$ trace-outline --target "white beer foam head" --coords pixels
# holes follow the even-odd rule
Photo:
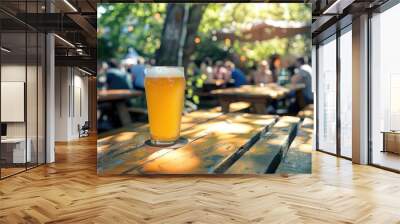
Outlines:
[[[146,77],[154,78],[161,77],[184,77],[184,67],[177,67],[159,66],[154,66],[146,68],[145,75],[146,73]]]

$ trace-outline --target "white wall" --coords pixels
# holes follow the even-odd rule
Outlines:
[[[83,125],[85,121],[88,121],[88,78],[81,72],[78,69],[70,67],[56,67],[56,75],[55,108],[55,117],[56,121],[55,124],[56,128],[55,141],[67,141],[79,138],[78,125]]]
[[[71,125],[72,129],[70,134],[74,137],[72,138],[77,138],[79,134],[77,128],[78,124],[83,125],[85,121],[88,121],[88,80],[87,76],[82,76],[83,73],[79,72],[79,70],[76,70],[75,71],[74,79],[73,86],[74,86],[73,91],[74,96],[71,96],[74,102],[73,103]],[[76,72],[78,71],[79,73],[77,76]]]
[[[68,140],[68,135],[69,129],[68,131],[69,104],[68,102],[69,98],[68,91],[70,80],[69,82],[70,77],[68,75],[68,71],[69,71],[67,67],[56,67],[55,70],[55,128],[55,141],[64,141]]]

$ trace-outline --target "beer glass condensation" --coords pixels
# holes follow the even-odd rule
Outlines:
[[[182,67],[174,67],[154,66],[146,69],[145,88],[150,127],[151,143],[154,145],[172,145],[180,138],[180,126],[183,107],[185,87],[184,68]]]

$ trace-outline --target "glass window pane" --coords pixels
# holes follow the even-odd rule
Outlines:
[[[22,23],[3,13],[0,14],[2,20],[1,27],[1,64],[1,92],[1,102],[0,106],[1,116],[1,123],[3,127],[1,143],[2,178],[26,170],[26,162],[30,162],[30,145],[26,140],[26,106],[25,102],[26,94],[26,80],[27,68],[26,63],[27,59],[26,28]],[[26,8],[26,2],[18,1],[18,5],[14,9],[16,13],[23,12]],[[5,6],[6,2],[1,1],[0,6]]]
[[[1,143],[2,168],[2,177],[8,176],[21,171],[25,170],[26,161],[30,162],[30,144],[26,142],[25,100],[26,80],[26,32],[8,32],[1,34],[1,44],[3,48],[8,50],[6,51],[2,50],[1,65],[1,121],[3,128]]]
[[[371,127],[372,141],[372,163],[393,169],[400,170],[400,102],[398,98],[400,95],[400,70],[398,56],[398,52],[400,52],[400,45],[397,43],[400,38],[400,34],[395,27],[398,27],[398,21],[400,21],[400,3],[384,12],[373,16],[371,20],[372,31],[372,35],[371,39],[372,43],[371,55],[372,63],[371,86],[372,90],[371,101],[371,119],[372,123]]]
[[[319,46],[318,51],[318,123],[318,149],[332,153],[336,153],[336,41],[334,36],[332,39],[326,43]]]
[[[42,164],[45,163],[45,61],[46,57],[45,50],[45,35],[39,32],[38,39],[39,37],[38,46],[38,81],[37,79],[38,85],[38,141],[38,164]]]
[[[343,156],[351,158],[352,156],[352,34],[351,30],[341,35],[340,40],[340,104],[340,117],[341,125],[340,123],[341,131],[340,142],[341,144],[340,149]]]
[[[37,133],[38,121],[37,117],[38,115],[37,111],[38,97],[37,93],[38,87],[37,88],[38,80],[38,66],[37,68],[38,60],[38,37],[36,32],[28,32],[27,35],[28,60],[27,63],[27,78],[26,83],[27,93],[26,98],[27,108],[26,106],[27,114],[27,140],[31,151],[30,156],[31,157],[29,163],[27,164],[28,168],[33,167],[37,165],[38,152]]]
[[[0,12],[0,30],[1,58],[0,62],[1,70],[1,121],[2,127],[0,131],[2,137],[0,147],[0,166],[1,178],[8,176],[45,162],[45,77],[44,73],[45,57],[45,35],[7,14]],[[26,19],[37,19],[36,13],[44,13],[45,0],[35,1],[17,1],[0,1],[0,6],[9,9],[11,13],[18,17],[31,16]]]

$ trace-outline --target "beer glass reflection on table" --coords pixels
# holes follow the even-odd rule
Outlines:
[[[175,144],[180,136],[180,129],[184,98],[185,87],[184,68],[180,67],[154,66],[146,69],[145,84],[146,99],[147,101],[148,116],[150,127],[151,144],[157,146],[166,146]]]

